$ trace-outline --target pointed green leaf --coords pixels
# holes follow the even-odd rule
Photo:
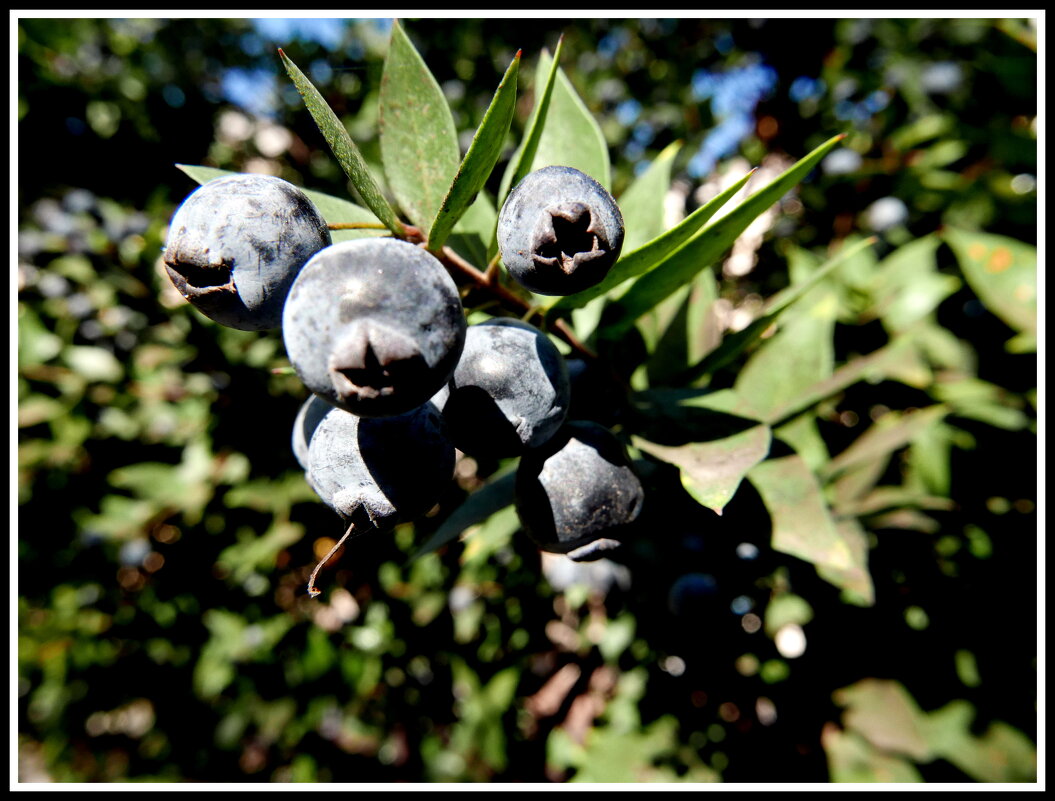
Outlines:
[[[378,224],[377,218],[367,210],[350,201],[317,191],[300,188],[303,193],[311,200],[327,224],[357,223]],[[190,177],[202,184],[219,177],[235,174],[234,172],[205,166],[196,166],[177,164],[176,166]],[[387,235],[385,230],[357,229],[331,231],[331,238],[334,243],[351,239]]]
[[[779,200],[808,174],[846,135],[840,134],[814,150],[765,187],[752,195],[737,207],[699,232],[661,265],[644,275],[613,305],[616,317],[607,328],[607,336],[620,337],[644,313],[668,296],[702,269],[711,266],[735,241],[751,222]]]
[[[684,143],[679,140],[670,144],[657,156],[643,173],[634,180],[617,200],[624,219],[625,227],[623,250],[629,253],[662,234],[666,229],[664,222],[664,199],[670,187],[673,161]]]
[[[854,547],[837,528],[826,505],[818,481],[801,457],[794,455],[760,462],[748,471],[747,476],[762,498],[772,521],[771,546],[774,550],[794,556],[836,573],[851,572],[860,565]]]
[[[381,77],[379,128],[380,150],[386,178],[400,206],[408,218],[426,234],[443,201],[444,195],[458,169],[460,156],[456,128],[448,103],[436,80],[398,22],[392,24],[390,43]]]
[[[689,215],[677,225],[632,251],[621,256],[605,279],[598,285],[574,294],[555,299],[551,307],[555,309],[579,308],[592,299],[608,292],[626,281],[663,266],[667,260],[679,257],[687,242],[700,232],[700,228],[747,183],[754,171],[752,170],[728,188]]]
[[[990,234],[970,232],[954,228],[945,228],[941,234],[955,254],[968,284],[989,310],[1018,332],[1034,336],[1037,332],[1037,251],[1035,247],[1012,238]]]
[[[535,86],[536,102],[521,145],[513,155],[503,175],[498,196],[500,207],[503,203],[510,188],[518,183],[530,172],[538,150],[539,142],[548,119],[548,112],[552,99],[563,43],[563,35],[561,35],[547,73],[540,81],[541,70],[537,70]]]
[[[634,445],[657,458],[680,467],[683,487],[701,504],[720,514],[725,505],[731,500],[747,471],[764,459],[769,452],[771,433],[768,426],[759,425],[726,438],[707,442],[697,442],[675,447],[656,444],[638,437],[632,437]]]
[[[295,64],[279,49],[279,54],[288,73],[304,100],[305,104],[345,173],[372,213],[396,235],[404,235],[404,229],[370,172],[358,148],[352,140],[344,126],[315,87]]]
[[[506,72],[476,132],[467,152],[432,224],[428,242],[429,249],[436,250],[442,247],[455,224],[474,201],[490,175],[501,153],[503,144],[511,123],[515,107],[518,72],[521,54],[519,50]]]
[[[423,545],[411,556],[410,562],[427,553],[434,551],[455,539],[469,527],[481,523],[497,512],[513,503],[513,495],[515,480],[515,471],[510,471],[493,475],[484,486],[474,492],[456,509],[449,516]]]

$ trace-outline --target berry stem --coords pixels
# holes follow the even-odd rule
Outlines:
[[[388,230],[387,226],[382,223],[361,222],[353,223],[328,223],[327,228],[332,231],[335,230],[348,230],[367,229]]]
[[[308,594],[313,598],[321,594],[321,591],[315,587],[315,579],[320,570],[330,559],[352,533],[356,527],[353,521],[349,525],[345,533],[326,555],[316,566],[310,576],[307,589]]]
[[[444,246],[441,251],[433,253],[445,265],[456,270],[471,280],[474,284],[496,296],[506,309],[526,318],[533,316],[538,311],[532,304],[512,292],[495,280],[490,280],[486,274],[460,256],[448,246]],[[596,359],[597,355],[578,339],[564,320],[558,320],[550,326],[556,334],[575,350],[588,359]]]

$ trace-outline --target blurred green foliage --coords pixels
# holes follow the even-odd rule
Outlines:
[[[786,154],[794,161],[840,130],[849,135],[775,210],[749,247],[669,297],[609,354],[627,365],[641,415],[640,469],[650,491],[646,532],[626,560],[577,565],[539,553],[519,531],[502,465],[462,460],[448,493],[429,517],[386,538],[354,540],[323,572],[324,603],[303,594],[307,574],[342,531],[304,482],[287,443],[304,387],[286,372],[280,336],[222,329],[189,309],[158,266],[169,217],[194,184],[175,163],[277,173],[304,187],[357,200],[274,53],[281,45],[322,91],[379,177],[382,173],[376,109],[388,27],[373,20],[343,22],[321,38],[295,27],[282,38],[250,20],[18,20],[18,698],[20,782],[443,782],[1036,781],[1036,171],[1036,28],[1021,20],[408,20],[405,28],[448,99],[463,152],[512,56],[523,48],[518,106],[502,158],[509,159],[529,120],[542,50],[565,34],[561,64],[606,139],[617,198],[657,159],[674,179],[654,180],[678,217],[718,194],[720,181]],[[704,382],[684,373],[767,299],[800,283],[871,233],[878,235],[811,288],[773,335]],[[764,64],[776,77],[749,109],[724,109],[707,79]],[[717,485],[694,471],[701,445],[742,455],[757,447],[761,423],[773,430],[768,461],[744,458]],[[711,133],[736,114],[748,114],[751,126],[713,170],[692,174]],[[668,436],[717,425],[686,443]]]

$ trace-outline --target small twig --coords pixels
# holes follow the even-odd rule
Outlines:
[[[322,592],[314,586],[315,579],[320,570],[330,559],[352,533],[355,528],[355,522],[349,524],[345,533],[320,562],[315,567],[309,579],[307,591],[312,598],[316,597]]]
[[[498,273],[498,265],[501,259],[501,253],[499,250],[488,264],[484,273],[485,278],[489,284],[497,283]]]

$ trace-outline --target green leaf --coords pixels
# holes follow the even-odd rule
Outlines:
[[[955,253],[967,282],[989,310],[1018,332],[1037,336],[1037,249],[1033,246],[1009,237],[973,232],[948,227],[942,230],[942,236]]]
[[[733,388],[740,397],[750,398],[751,405],[766,421],[773,421],[773,414],[806,389],[831,376],[834,366],[834,313],[836,309],[834,294],[829,294],[821,301],[821,308],[805,309],[785,324],[753,354],[738,375]]]
[[[737,207],[699,232],[660,266],[639,278],[631,288],[613,305],[615,318],[608,326],[607,336],[619,337],[644,313],[668,296],[702,269],[711,265],[730,247],[751,222],[775,203],[804,178],[846,136],[841,133],[814,150],[765,187],[752,195]]]
[[[759,463],[748,471],[747,476],[762,498],[772,520],[772,535],[771,546],[774,550],[791,555],[812,563],[817,567],[839,574],[850,573],[861,566],[853,545],[837,528],[824,501],[819,483],[800,456],[792,455]]]
[[[670,187],[673,161],[684,143],[679,139],[667,146],[618,198],[618,204],[624,219],[625,227],[623,250],[629,253],[662,234],[666,229],[664,222],[664,199]]]
[[[288,73],[305,102],[308,109],[342,168],[370,211],[396,235],[404,235],[404,229],[369,170],[358,148],[339,119],[318,91],[296,65],[279,49],[279,54]]]
[[[519,50],[503,77],[477,130],[466,154],[432,224],[428,242],[429,249],[437,250],[443,246],[454,225],[470,206],[487,181],[501,153],[506,134],[509,130],[515,108],[518,70],[521,55]]]
[[[719,514],[734,495],[746,473],[768,455],[772,435],[768,426],[759,425],[726,438],[707,442],[699,442],[678,446],[660,445],[635,436],[632,440],[635,446],[659,459],[677,466],[681,471],[682,484],[696,501]]]
[[[687,285],[640,318],[638,326],[645,340],[647,349],[651,355],[645,365],[650,386],[679,384],[682,376],[721,342],[722,325],[717,308],[719,289],[717,280],[711,271],[702,271]]]
[[[379,131],[381,156],[386,178],[400,206],[409,219],[426,234],[444,199],[444,195],[458,169],[460,156],[456,128],[448,103],[436,80],[406,35],[397,20],[392,26],[390,43],[381,77]]]
[[[539,142],[548,119],[548,112],[553,95],[563,42],[563,33],[560,37],[548,71],[541,81],[538,76],[535,83],[536,103],[527,127],[522,144],[514,154],[503,175],[498,196],[500,207],[510,188],[514,186],[530,172],[538,150]],[[542,76],[540,68],[535,75]]]
[[[746,327],[725,337],[720,344],[688,373],[687,378],[691,380],[708,373],[712,373],[738,356],[757,340],[778,318],[786,310],[817,287],[820,283],[846,260],[875,243],[875,238],[869,238],[841,251],[801,282],[790,286],[770,297],[765,303],[759,316]]]
[[[709,220],[747,183],[754,171],[752,170],[731,186],[694,211],[677,225],[630,252],[623,254],[603,281],[599,284],[577,293],[559,298],[551,304],[553,309],[567,309],[578,308],[629,280],[659,268],[666,269],[665,264],[671,260],[693,257],[694,251],[682,254],[690,245],[694,237],[700,233],[699,229]]]
[[[829,462],[822,472],[823,477],[830,478],[856,465],[869,463],[906,445],[922,432],[938,422],[949,412],[948,405],[937,404],[926,408],[904,413],[892,411],[884,415],[847,448]]]
[[[510,470],[493,475],[484,486],[474,492],[456,509],[449,516],[432,535],[411,557],[409,561],[413,561],[425,554],[436,550],[455,539],[471,526],[481,523],[497,512],[513,503],[513,495],[515,480],[515,471]]]
[[[575,168],[588,175],[606,188],[611,188],[610,162],[607,143],[598,123],[576,91],[562,68],[558,67],[556,79],[545,122],[529,172],[546,166],[559,165]],[[536,86],[548,75],[552,63],[556,63],[544,50],[540,55],[536,73]]]

